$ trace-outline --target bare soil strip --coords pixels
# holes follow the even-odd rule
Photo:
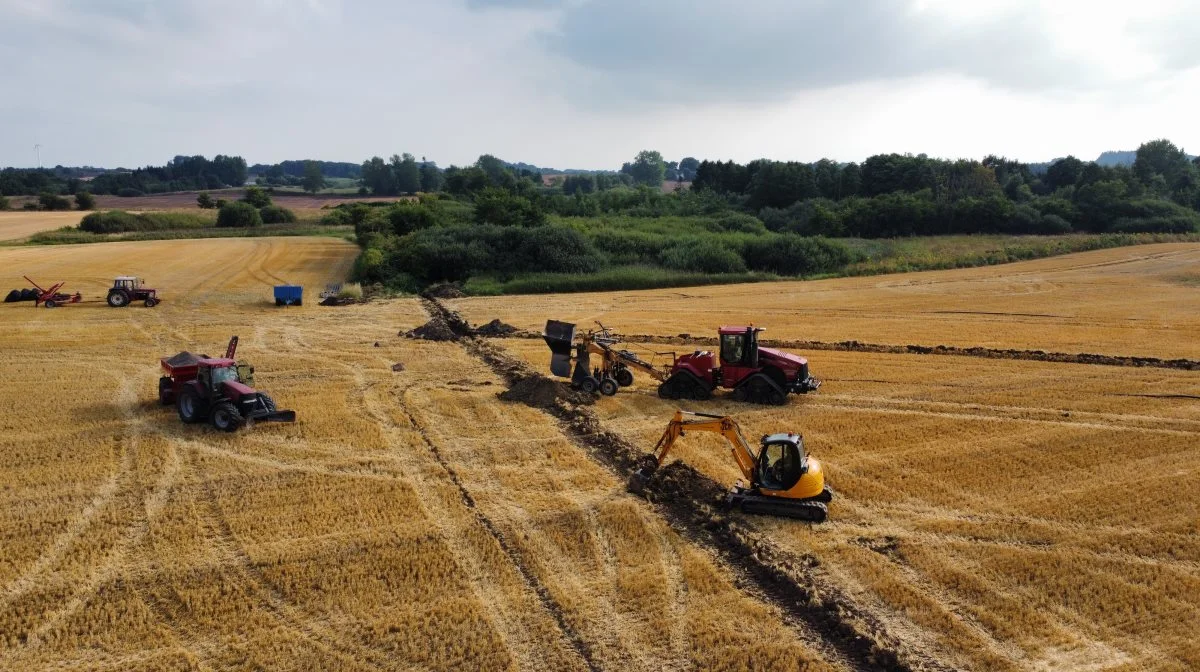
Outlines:
[[[805,624],[824,638],[826,643],[855,669],[896,671],[949,669],[930,656],[887,632],[881,621],[859,606],[825,576],[816,557],[785,552],[752,529],[719,510],[726,488],[682,462],[674,462],[659,470],[648,495],[654,507],[678,533],[715,553],[751,594],[779,608],[789,618]],[[422,302],[435,324],[449,326],[460,345],[505,380],[509,389],[500,397],[524,403],[558,419],[566,436],[621,479],[628,477],[644,451],[605,429],[580,394],[561,382],[548,379],[483,339],[479,339],[460,316],[427,296]]]

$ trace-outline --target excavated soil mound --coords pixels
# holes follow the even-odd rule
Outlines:
[[[329,296],[319,302],[319,306],[340,306],[351,305],[360,301],[352,297],[345,297]]]
[[[439,299],[455,299],[467,296],[458,286],[448,283],[433,286],[427,289],[425,293],[428,297]]]
[[[496,336],[507,336],[519,330],[515,327],[503,322],[497,318],[491,321],[486,324],[475,329],[475,333],[479,335],[495,337]]]
[[[553,408],[559,399],[574,405],[594,404],[594,399],[593,395],[572,388],[565,384],[537,374],[520,377],[505,391],[498,394],[499,398],[508,401],[517,401],[536,408]]]
[[[425,324],[421,326],[403,333],[404,337],[412,339],[420,339],[434,341],[457,341],[459,337],[446,321],[440,315],[436,315]]]

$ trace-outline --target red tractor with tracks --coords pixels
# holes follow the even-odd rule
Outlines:
[[[231,433],[249,422],[294,422],[297,416],[293,410],[278,411],[270,394],[253,389],[253,366],[234,360],[238,340],[235,336],[231,338],[224,358],[211,358],[205,355],[198,356],[185,351],[174,356],[161,358],[161,365],[166,374],[159,380],[159,400],[164,405],[175,404],[181,421],[188,424],[210,421],[215,428]]]

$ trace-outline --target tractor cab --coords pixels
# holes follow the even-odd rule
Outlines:
[[[143,281],[136,277],[130,276],[119,276],[114,279],[113,289],[121,289],[131,293],[144,285]]]
[[[197,368],[197,379],[203,389],[209,392],[217,392],[223,383],[241,383],[238,366],[233,359],[200,359]]]
[[[766,490],[787,491],[793,488],[807,471],[808,466],[801,435],[791,433],[781,434],[763,435],[760,452],[757,462],[757,485]]]
[[[755,327],[723,326],[719,329],[720,345],[720,359],[723,365],[754,368],[758,366],[758,343],[757,334],[766,329]]]

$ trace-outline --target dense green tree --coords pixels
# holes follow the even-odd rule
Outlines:
[[[1159,139],[1142,144],[1136,151],[1136,157],[1133,166],[1133,172],[1137,179],[1148,186],[1154,175],[1162,175],[1168,189],[1174,189],[1179,180],[1189,169],[1189,163],[1185,152],[1166,139]]]
[[[369,189],[375,196],[389,196],[398,194],[396,182],[391,166],[380,157],[376,156],[364,162],[361,169],[362,181],[365,187]]]
[[[93,210],[96,206],[96,201],[94,196],[87,191],[81,191],[83,190],[75,192],[75,201],[77,209],[82,210]]]
[[[413,154],[405,153],[400,157],[393,155],[391,162],[391,166],[395,179],[398,192],[405,194],[415,194],[421,190],[421,177],[420,168]]]
[[[305,191],[311,193],[315,193],[325,188],[326,185],[321,166],[317,161],[305,161],[302,185]]]
[[[204,191],[199,193],[197,197],[197,205],[202,209],[212,209],[218,207],[208,192]]]
[[[444,181],[443,172],[437,167],[436,163],[425,161],[423,158],[420,168],[420,177],[421,191],[428,193],[432,193],[441,190]]]
[[[678,167],[681,178],[685,181],[693,181],[700,164],[699,160],[693,157],[685,157],[679,161]]]
[[[657,151],[643,150],[635,157],[634,161],[623,166],[622,172],[631,175],[635,184],[659,187],[666,178],[666,164],[661,154]]]

